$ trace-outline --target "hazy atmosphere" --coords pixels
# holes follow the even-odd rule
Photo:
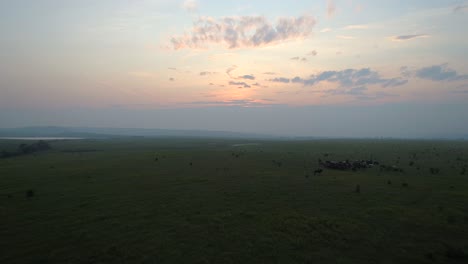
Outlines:
[[[367,137],[468,137],[468,33],[468,2],[460,0],[400,1],[341,0],[295,1],[202,1],[136,0],[68,1],[48,0],[36,1],[22,0],[12,1],[0,0],[0,128],[31,126],[118,127],[209,130],[217,130],[291,136]]]

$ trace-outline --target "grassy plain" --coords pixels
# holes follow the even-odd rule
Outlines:
[[[0,263],[447,263],[467,263],[468,253],[468,141],[346,140],[280,141],[201,139],[128,139],[60,141],[51,142],[52,151],[0,160]],[[400,166],[405,172],[382,171],[377,167],[355,172],[325,169],[321,175],[313,175],[319,160],[374,159],[382,164]],[[15,149],[20,141],[2,140],[0,150]],[[437,168],[441,172],[431,173],[430,168]],[[28,197],[27,190],[33,190],[33,195]],[[259,143],[248,145],[236,145],[244,143]],[[355,192],[358,184],[361,192]]]

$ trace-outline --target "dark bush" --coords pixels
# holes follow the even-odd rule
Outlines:
[[[34,190],[30,189],[26,191],[26,197],[30,198],[34,196],[35,194]]]
[[[445,251],[445,256],[450,259],[461,260],[466,259],[468,258],[468,254],[461,248],[451,246],[447,246],[446,253]]]

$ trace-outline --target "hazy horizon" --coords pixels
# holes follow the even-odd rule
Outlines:
[[[401,1],[339,0],[299,1],[244,1],[224,2],[205,0],[171,1],[167,0],[63,1],[54,0],[20,1],[0,1],[0,59],[0,128],[38,126],[142,128],[225,131],[283,136],[326,137],[390,137],[407,138],[466,137],[468,133],[468,37],[465,26],[468,22],[468,0]]]

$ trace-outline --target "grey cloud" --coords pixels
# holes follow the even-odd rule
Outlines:
[[[230,76],[228,77],[235,78],[233,77],[232,77],[231,72],[235,70],[236,68],[237,70],[237,66],[235,65],[233,65],[226,70],[226,74]]]
[[[358,69],[347,69],[340,71],[326,71],[313,75],[308,78],[295,77],[292,79],[282,77],[280,78],[270,79],[270,81],[275,82],[290,83],[288,82],[296,83],[300,83],[306,86],[312,86],[319,83],[323,81],[334,82],[339,83],[341,87],[347,87],[347,88],[359,86],[374,85],[379,85],[383,87],[391,87],[400,86],[406,84],[408,80],[399,77],[390,79],[382,78],[378,72],[374,71],[369,68]]]
[[[173,78],[169,78],[170,81],[175,81],[175,79]]]
[[[390,79],[382,83],[382,86],[385,88],[390,87],[394,87],[403,85],[409,82],[408,81],[407,79],[396,78],[392,78],[394,79]]]
[[[436,65],[423,68],[420,69],[416,71],[416,76],[422,79],[426,79],[434,81],[449,81],[468,80],[468,75],[464,75],[458,74],[458,72],[452,69],[447,67],[447,65],[443,64],[445,65]]]
[[[403,65],[400,69],[400,73],[401,73],[403,77],[409,78],[412,74],[409,68],[410,67],[404,66]]]
[[[292,60],[293,60],[305,62],[307,61],[307,58],[301,57],[293,57],[289,59]]]
[[[404,35],[396,36],[392,37],[392,40],[395,41],[402,41],[411,40],[417,38],[429,37],[429,35],[425,34],[416,34],[412,35]]]
[[[202,71],[204,72],[200,72],[199,74],[200,76],[204,76],[216,74],[218,73],[216,72]]]
[[[221,44],[227,46],[228,49],[259,47],[267,45],[280,43],[285,41],[304,38],[310,36],[317,21],[312,16],[306,15],[305,16],[286,18],[279,18],[275,26],[262,16],[254,16],[226,17],[219,19],[208,17],[202,17],[195,21],[193,26],[189,33],[179,36],[171,37],[172,48],[176,50],[186,48],[205,48],[211,44]]]
[[[229,84],[230,85],[240,86],[244,88],[251,88],[251,86],[244,82],[238,82],[230,81]]]
[[[319,53],[315,50],[314,50],[310,52],[306,55],[309,56],[317,56],[318,54]]]
[[[290,83],[290,79],[288,78],[281,77],[277,78],[271,79],[269,81],[273,82],[286,83]]]
[[[464,4],[466,5],[460,5],[456,6],[453,10],[454,13],[461,13],[466,11],[467,9],[468,11],[468,5]]]
[[[237,78],[241,79],[254,80],[256,79],[254,75],[242,75],[244,76],[240,76]]]
[[[362,96],[366,94],[363,92],[367,91],[367,87],[362,86],[358,86],[360,87],[356,87],[347,89],[335,89],[327,90],[326,92],[327,94],[338,95],[345,95]]]

